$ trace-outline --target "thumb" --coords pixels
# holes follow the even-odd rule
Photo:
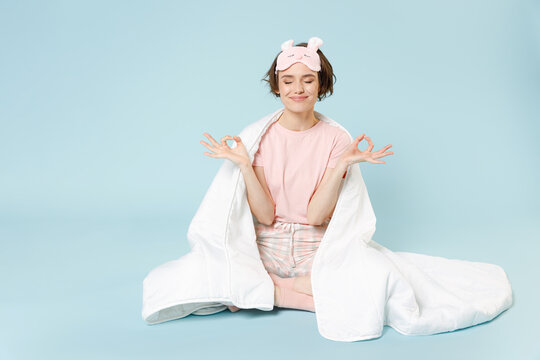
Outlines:
[[[241,142],[241,138],[237,136],[234,136],[234,139],[235,141],[240,143]]]

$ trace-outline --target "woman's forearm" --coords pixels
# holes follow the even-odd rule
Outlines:
[[[316,225],[320,225],[332,214],[336,204],[339,193],[340,186],[342,182],[343,175],[347,171],[348,165],[344,163],[338,162],[330,175],[326,180],[327,181],[321,183],[312,197],[308,205],[308,214],[307,216],[309,224]]]
[[[273,201],[267,194],[260,183],[251,164],[245,164],[239,166],[243,176],[246,185],[248,201],[251,211],[260,223],[267,225],[270,225],[274,222],[275,208]]]

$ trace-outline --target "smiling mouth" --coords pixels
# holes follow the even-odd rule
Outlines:
[[[297,101],[302,101],[306,99],[307,97],[307,96],[305,97],[291,97],[292,100]]]

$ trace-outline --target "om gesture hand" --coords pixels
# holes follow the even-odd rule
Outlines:
[[[384,152],[392,146],[390,144],[379,150],[372,153],[371,150],[373,149],[374,145],[370,138],[366,136],[365,138],[369,144],[366,150],[362,151],[358,149],[358,145],[361,140],[364,139],[365,133],[360,136],[355,138],[353,142],[345,151],[341,156],[340,159],[348,165],[351,165],[358,162],[369,162],[377,164],[381,163],[385,164],[386,163],[383,161],[374,160],[382,157],[393,154],[393,152]]]
[[[213,146],[209,145],[209,144],[202,140],[199,142],[214,153],[204,152],[204,156],[205,155],[215,158],[224,158],[228,159],[234,163],[239,166],[249,164],[251,163],[249,157],[248,153],[239,136],[230,136],[228,135],[222,138],[219,143],[215,140],[207,133],[203,133],[211,142]],[[234,140],[238,145],[234,148],[230,148],[227,143],[227,140]]]

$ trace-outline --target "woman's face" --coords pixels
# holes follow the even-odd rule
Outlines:
[[[318,73],[312,70],[303,63],[298,62],[292,65],[287,69],[282,71],[278,71],[278,85],[280,97],[282,102],[286,108],[294,112],[305,112],[313,109],[317,99],[319,87],[318,77]]]

